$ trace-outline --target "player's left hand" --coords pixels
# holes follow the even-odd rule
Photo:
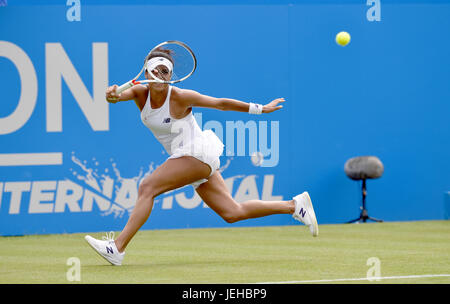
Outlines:
[[[285,100],[284,98],[278,98],[263,106],[263,113],[270,113],[280,109],[284,106],[278,104],[286,101]]]

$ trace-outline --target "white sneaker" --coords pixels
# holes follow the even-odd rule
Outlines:
[[[109,232],[111,233],[106,233],[106,237],[103,235],[102,240],[98,240],[88,235],[85,236],[85,239],[90,246],[101,256],[113,265],[120,266],[124,257],[125,252],[119,253],[114,241],[114,232]]]
[[[295,205],[295,210],[293,214],[293,218],[303,223],[309,227],[311,234],[315,237],[317,237],[319,233],[319,230],[317,221],[311,200],[309,195],[306,191],[301,194],[294,197]]]

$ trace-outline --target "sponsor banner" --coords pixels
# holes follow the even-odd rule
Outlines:
[[[386,171],[380,179],[369,181],[367,201],[370,215],[387,221],[443,219],[442,193],[448,190],[450,141],[448,128],[450,44],[444,37],[449,37],[450,5],[383,4],[379,1],[347,5],[305,3],[260,5],[227,4],[207,5],[144,5],[143,1],[112,1],[124,5],[83,5],[83,1],[21,5],[16,1],[0,1],[0,217],[0,235],[102,231],[122,229],[134,207],[140,182],[167,159],[168,155],[141,121],[139,111],[132,101],[109,104],[104,100],[107,86],[126,83],[138,73],[149,50],[162,41],[174,39],[187,43],[197,55],[198,65],[194,75],[176,86],[216,97],[225,97],[261,104],[283,96],[286,100],[281,111],[262,115],[198,108],[194,109],[195,118],[203,130],[212,130],[225,144],[219,169],[234,199],[239,202],[252,199],[287,200],[307,189],[311,195],[319,223],[343,223],[360,214],[361,184],[346,178],[343,167],[350,157],[375,154],[383,162]],[[197,227],[223,227],[229,225],[202,202],[190,185],[157,196],[150,218],[142,229],[159,229]],[[297,223],[289,215],[277,215],[236,223],[232,226],[288,225]],[[336,44],[335,37],[343,30],[353,37],[345,47]],[[427,39],[427,44],[413,39],[418,33]]]

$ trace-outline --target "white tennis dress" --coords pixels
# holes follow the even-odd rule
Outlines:
[[[157,139],[163,146],[168,154],[170,155],[168,159],[177,158],[184,156],[192,156],[210,166],[211,170],[210,177],[220,166],[220,162],[219,157],[223,151],[224,145],[214,132],[210,130],[202,131],[194,117],[192,111],[185,117],[181,119],[175,119],[170,114],[170,99],[172,86],[169,86],[168,94],[164,103],[161,107],[154,109],[151,107],[150,96],[150,91],[143,109],[141,112],[141,119],[144,125],[148,127]],[[195,188],[208,180],[202,179],[191,184]]]

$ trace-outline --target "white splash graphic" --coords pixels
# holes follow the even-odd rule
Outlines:
[[[233,157],[228,157],[230,158],[227,158],[226,162],[223,166],[218,169],[219,172],[221,173],[225,171],[229,166],[230,165],[232,160],[233,160]]]
[[[155,168],[154,162],[150,163],[145,174],[142,166],[137,176],[129,178],[123,177],[114,159],[110,158],[110,167],[103,168],[103,173],[99,174],[100,164],[94,157],[91,162],[83,161],[76,157],[73,151],[71,157],[72,162],[78,166],[82,170],[81,174],[71,168],[70,170],[75,178],[84,182],[94,190],[93,196],[102,212],[102,215],[108,215],[112,214],[116,217],[121,217],[127,213],[131,213],[135,205],[137,198],[139,185],[145,177],[153,172]],[[115,175],[111,177],[111,171]]]

